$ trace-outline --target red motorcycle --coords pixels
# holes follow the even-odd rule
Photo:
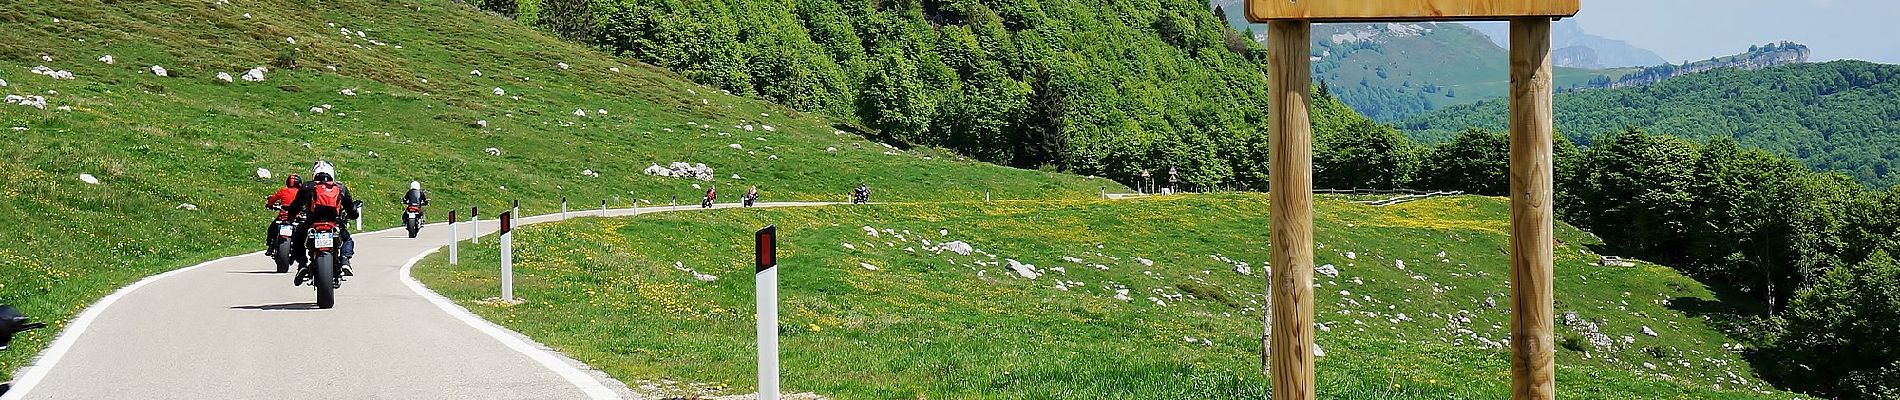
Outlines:
[[[317,308],[326,309],[332,308],[334,304],[334,290],[340,288],[341,282],[338,275],[338,261],[342,237],[338,234],[341,229],[335,222],[316,222],[311,225],[305,245],[308,255],[309,267],[311,271],[311,285],[317,290]]]

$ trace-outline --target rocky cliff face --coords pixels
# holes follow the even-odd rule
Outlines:
[[[1757,69],[1787,64],[1807,62],[1811,50],[1804,45],[1790,42],[1780,42],[1751,47],[1748,52],[1736,55],[1686,63],[1680,65],[1670,64],[1644,68],[1640,71],[1628,74],[1616,79],[1596,79],[1578,88],[1615,88],[1647,85],[1678,76],[1726,68]]]

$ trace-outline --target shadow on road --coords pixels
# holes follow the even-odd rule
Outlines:
[[[296,303],[290,303],[270,304],[239,306],[233,306],[229,309],[252,310],[265,310],[269,311],[288,310],[315,310],[319,309],[316,303],[312,302],[300,302]]]

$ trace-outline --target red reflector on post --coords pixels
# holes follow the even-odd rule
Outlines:
[[[511,217],[512,212],[508,211],[504,211],[500,216],[500,234],[506,234],[510,232],[512,228]]]
[[[755,272],[762,272],[776,266],[776,227],[772,224],[756,232],[756,268]]]

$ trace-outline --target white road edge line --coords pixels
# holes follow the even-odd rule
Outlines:
[[[0,395],[0,400],[18,400],[24,398],[57,364],[89,327],[91,323],[111,305],[124,296],[152,282],[199,268],[241,257],[260,255],[264,251],[256,251],[216,259],[190,266],[176,269],[149,276],[123,287],[93,303],[72,320],[59,334],[51,346],[41,352],[32,364],[24,369],[22,374],[16,376],[9,389],[4,395]],[[404,228],[397,227],[364,233],[373,234]]]
[[[220,258],[149,276],[119,289],[88,306],[61,331],[51,346],[41,352],[32,364],[23,369],[0,400],[18,400],[24,398],[58,363],[89,327],[91,323],[111,305],[124,296],[145,285],[161,279],[232,259],[262,254],[262,250]],[[438,246],[422,253],[409,260],[399,271],[404,284],[452,316],[496,339],[505,345],[533,359],[588,393],[592,399],[619,399],[619,396],[598,381],[549,353],[536,348],[506,333],[502,328],[471,313],[420,284],[409,273],[413,265],[424,257],[440,250],[444,246]],[[836,205],[840,203],[760,203],[763,207]],[[401,226],[361,233],[370,235],[405,229]],[[678,211],[680,206],[654,207],[654,212]],[[524,218],[523,226],[529,224],[526,219],[545,218],[559,213],[552,213]],[[638,209],[615,208],[609,212],[619,212]],[[424,226],[439,226],[447,222],[438,222]]]
[[[411,268],[424,258],[439,251],[443,247],[434,247],[417,255],[406,262],[399,271],[400,279],[409,289],[428,300],[446,313],[496,340],[509,348],[530,358],[549,370],[557,374],[586,393],[590,399],[621,399],[615,392],[585,372],[561,360],[558,356],[529,344],[491,322],[481,318],[437,293],[425,287],[411,275]]]
[[[51,346],[41,353],[35,362],[24,370],[24,374],[17,376],[12,386],[4,395],[0,395],[0,400],[15,400],[25,397],[57,364],[83,334],[94,320],[116,301],[133,291],[149,283],[171,276],[202,267],[236,258],[262,254],[262,251],[248,253],[224,257],[183,268],[176,269],[147,277],[123,287],[88,306],[61,331]]]

